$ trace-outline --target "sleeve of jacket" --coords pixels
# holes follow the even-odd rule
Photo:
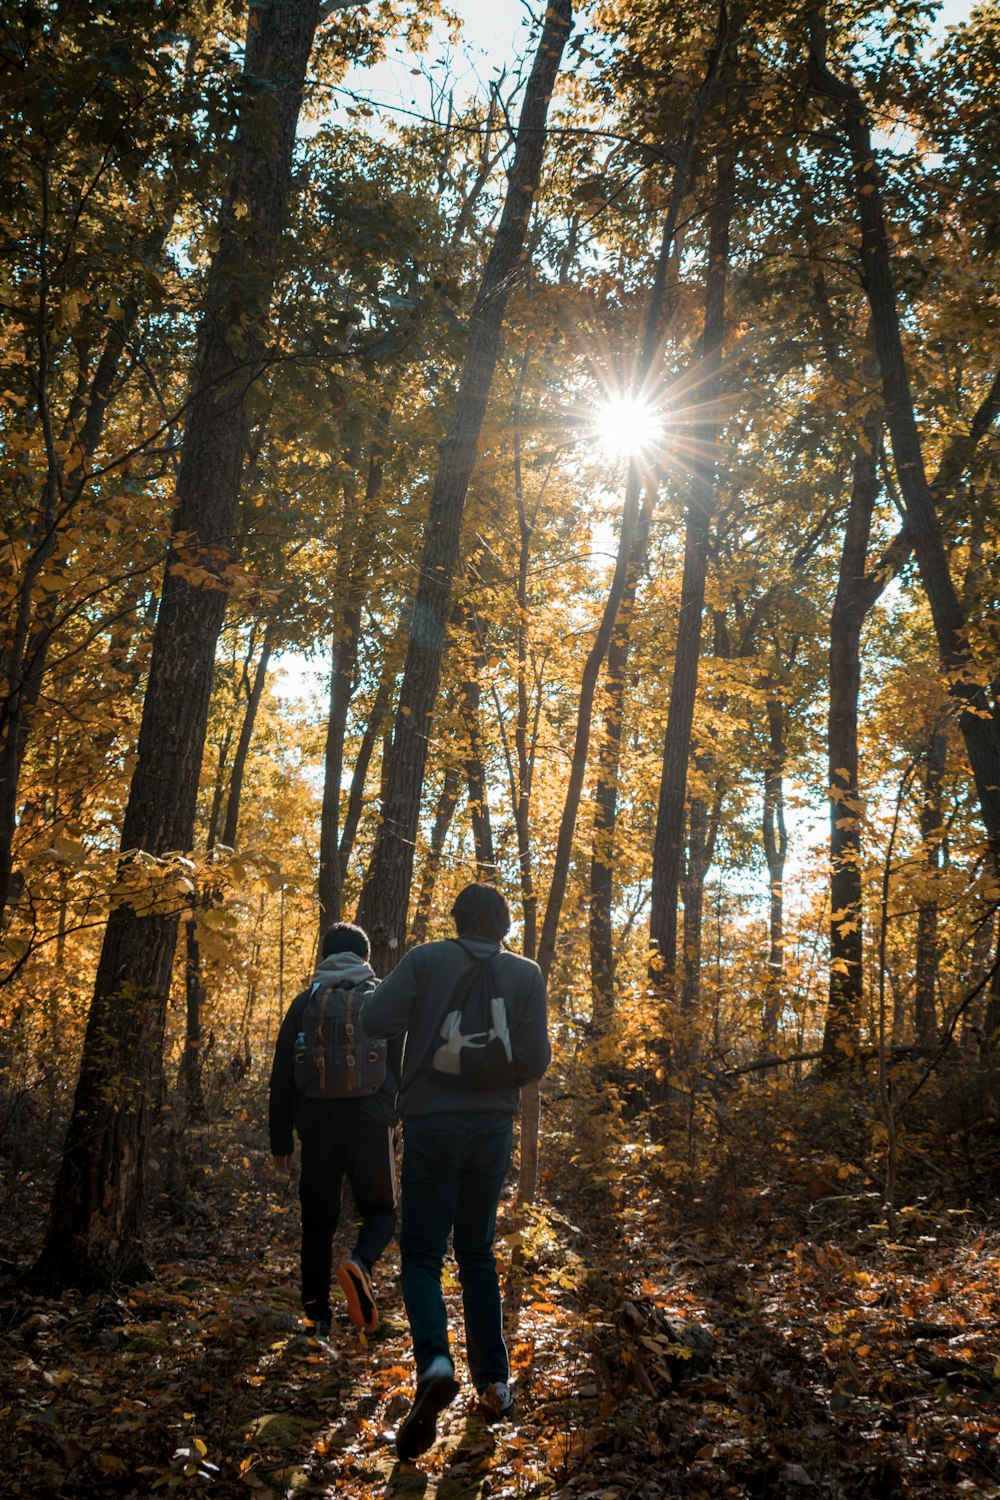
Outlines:
[[[296,1036],[301,1026],[301,1018],[308,994],[307,990],[300,993],[291,1004],[280,1027],[275,1047],[269,1086],[269,1133],[271,1154],[278,1156],[291,1154],[294,1149],[293,1127],[295,1110],[294,1053]]]
[[[381,980],[377,987],[365,1002],[362,1012],[362,1023],[370,1036],[392,1039],[402,1036],[408,1029],[419,985],[419,975],[415,956],[417,949],[407,954],[385,979]]]
[[[541,1077],[551,1063],[551,1050],[547,1022],[546,988],[541,972],[536,965],[532,964],[525,998],[513,1018],[511,1042],[513,1056],[519,1084],[525,1084]]]

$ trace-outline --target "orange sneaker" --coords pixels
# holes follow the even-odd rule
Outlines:
[[[336,1278],[347,1302],[348,1315],[352,1323],[368,1332],[374,1331],[378,1327],[379,1319],[369,1276],[363,1267],[354,1258],[348,1258],[337,1267]]]

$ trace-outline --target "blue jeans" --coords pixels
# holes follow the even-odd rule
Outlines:
[[[441,1285],[442,1266],[451,1230],[463,1298],[467,1361],[475,1388],[509,1380],[509,1363],[503,1338],[500,1290],[493,1247],[497,1207],[512,1155],[512,1118],[509,1114],[453,1112],[406,1119],[401,1185],[401,1223],[400,1242],[403,1295],[413,1341],[418,1377],[437,1355],[450,1356],[446,1310]]]

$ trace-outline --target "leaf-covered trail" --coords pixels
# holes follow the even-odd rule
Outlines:
[[[32,1302],[9,1281],[3,1299],[0,1492],[63,1498],[204,1492],[227,1500],[299,1495],[489,1497],[561,1496],[565,1500],[628,1500],[632,1497],[737,1497],[1000,1496],[1000,1265],[996,1240],[969,1229],[963,1216],[904,1216],[893,1239],[836,1225],[833,1205],[775,1201],[764,1189],[752,1212],[685,1222],[649,1189],[645,1174],[609,1187],[570,1161],[569,1137],[551,1140],[546,1198],[525,1233],[512,1271],[511,1206],[503,1210],[501,1256],[509,1292],[510,1338],[519,1424],[487,1430],[476,1414],[468,1386],[440,1423],[438,1444],[415,1469],[397,1464],[391,1437],[412,1396],[411,1356],[391,1251],[379,1278],[381,1329],[367,1340],[341,1317],[328,1345],[305,1333],[296,1313],[297,1203],[237,1139],[189,1182],[183,1214],[159,1221],[157,1283],[112,1294]],[[463,1376],[458,1287],[449,1279],[452,1326]]]

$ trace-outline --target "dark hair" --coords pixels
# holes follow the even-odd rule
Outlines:
[[[499,942],[505,937],[511,926],[511,917],[508,904],[502,892],[494,886],[483,883],[474,883],[465,887],[456,898],[451,912],[459,937],[477,937]]]
[[[321,944],[321,952],[323,959],[338,953],[352,953],[366,962],[370,954],[370,945],[368,937],[364,930],[358,926],[343,922],[339,922],[332,925],[323,936]]]

